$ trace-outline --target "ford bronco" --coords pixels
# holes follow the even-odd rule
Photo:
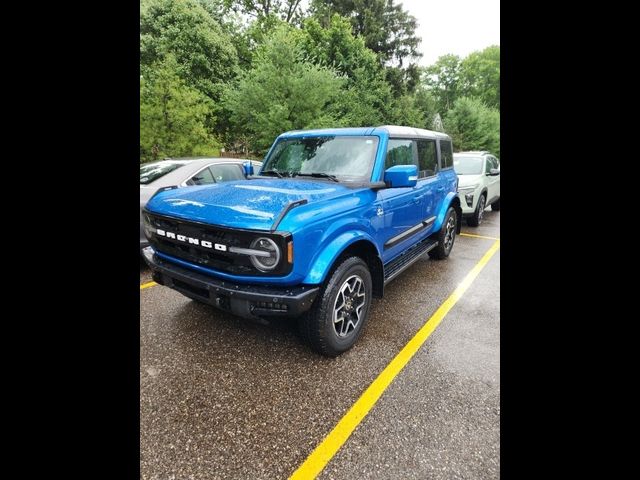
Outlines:
[[[318,352],[333,357],[352,347],[365,326],[373,297],[383,297],[385,285],[426,253],[433,259],[445,259],[451,252],[462,216],[450,137],[442,133],[401,126],[376,127],[291,131],[279,136],[268,152],[259,173],[238,181],[180,188],[165,187],[151,198],[143,211],[144,229],[151,245],[142,251],[157,283],[175,289],[186,296],[243,317],[258,319],[281,316],[297,317],[303,338]]]

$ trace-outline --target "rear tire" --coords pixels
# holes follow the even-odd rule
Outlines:
[[[500,211],[500,199],[497,200],[491,204],[491,207],[492,211]]]
[[[483,193],[478,200],[478,205],[477,203],[476,209],[472,215],[467,218],[467,224],[470,226],[475,227],[479,226],[482,221],[484,210],[486,207],[486,197]]]
[[[429,256],[434,259],[439,260],[443,259],[449,256],[455,240],[458,218],[456,211],[453,207],[449,207],[444,221],[440,230],[437,234],[438,246],[428,252]]]
[[[299,319],[299,328],[302,335],[314,350],[326,356],[335,357],[351,348],[360,336],[368,317],[372,294],[372,281],[370,272],[365,262],[361,258],[353,256],[346,259],[338,266],[321,290],[309,312]]]

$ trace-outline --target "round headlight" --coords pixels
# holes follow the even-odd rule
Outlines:
[[[253,241],[250,246],[253,249],[265,252],[266,255],[251,255],[250,259],[254,267],[261,271],[270,271],[276,268],[280,260],[280,251],[276,243],[271,238],[261,237]]]

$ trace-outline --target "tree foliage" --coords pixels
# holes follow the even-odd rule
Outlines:
[[[500,46],[492,46],[480,51],[473,52],[463,59],[455,55],[443,55],[432,65],[425,68],[424,82],[431,90],[437,101],[437,106],[440,112],[445,112],[452,107],[455,100],[463,96],[479,98],[488,106],[494,108],[500,109]]]
[[[393,99],[389,85],[385,80],[385,73],[375,53],[366,47],[362,38],[354,36],[348,20],[336,14],[324,28],[316,18],[309,18],[303,23],[302,48],[307,59],[316,64],[325,66],[344,76],[346,81],[342,90],[332,106],[332,111],[343,125],[356,126],[364,126],[384,123],[387,117],[387,111]]]
[[[301,0],[225,0],[225,4],[231,9],[256,18],[274,16],[288,23],[297,23],[302,18],[304,13],[302,10],[303,5]]]
[[[474,149],[483,148],[499,153],[500,46],[493,46],[461,58],[455,55],[443,55],[432,66],[420,68],[413,62],[419,57],[415,18],[408,14],[397,0],[311,0],[311,4],[295,0],[140,0],[140,55],[141,161],[168,156],[197,155],[215,151],[219,145],[245,153],[264,153],[278,134],[290,129],[397,124],[445,131],[453,134],[456,148]]]
[[[252,151],[265,152],[277,136],[284,131],[295,129],[318,128],[334,126],[340,122],[332,112],[332,104],[345,81],[329,68],[315,65],[306,59],[301,44],[299,31],[286,26],[279,26],[257,51],[253,63],[251,70],[242,75],[237,85],[228,89],[225,96],[225,105],[231,113],[231,123],[238,135],[248,139],[248,146]]]
[[[206,126],[206,118],[212,108],[211,100],[195,88],[188,86],[177,74],[177,63],[173,55],[167,55],[161,63],[155,64],[149,77],[140,77],[140,156],[142,161],[156,160],[168,156],[185,156],[215,154],[218,150],[218,145]]]
[[[384,63],[394,63],[402,66],[407,58],[416,58],[422,55],[417,51],[421,39],[416,36],[417,20],[402,8],[402,4],[394,4],[394,0],[312,0],[311,9],[317,17],[321,19],[324,25],[336,13],[350,20],[354,34],[363,38],[367,47],[377,54]]]
[[[465,95],[477,97],[483,101],[487,106],[500,109],[500,46],[490,46],[481,51],[473,52],[461,61],[460,72]]]
[[[141,73],[145,74],[152,65],[163,61],[168,54],[173,55],[177,62],[176,72],[185,82],[213,100],[218,102],[224,86],[228,82],[237,74],[237,54],[229,36],[225,33],[220,25],[197,0],[148,0],[141,11],[140,24],[140,53]]]
[[[457,151],[472,150],[487,150],[499,156],[500,152],[500,114],[498,110],[487,107],[480,99],[465,97],[461,97],[455,101],[453,108],[448,111],[444,120],[445,131],[452,136],[454,146]]]
[[[460,75],[461,65],[461,60],[459,56],[450,54],[439,57],[433,65],[426,67],[424,82],[430,89],[436,100],[436,105],[438,110],[441,114],[452,108],[455,101],[460,95],[461,90],[461,79]]]

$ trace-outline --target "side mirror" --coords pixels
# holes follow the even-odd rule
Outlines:
[[[254,168],[252,162],[245,162],[243,165],[243,167],[244,173],[246,177],[253,175],[254,175]]]
[[[500,174],[500,170],[498,169],[492,168],[491,170],[490,168],[490,173],[487,175],[492,176],[496,176]]]
[[[384,174],[384,181],[390,188],[411,187],[416,186],[418,171],[416,165],[396,165],[386,170]]]

